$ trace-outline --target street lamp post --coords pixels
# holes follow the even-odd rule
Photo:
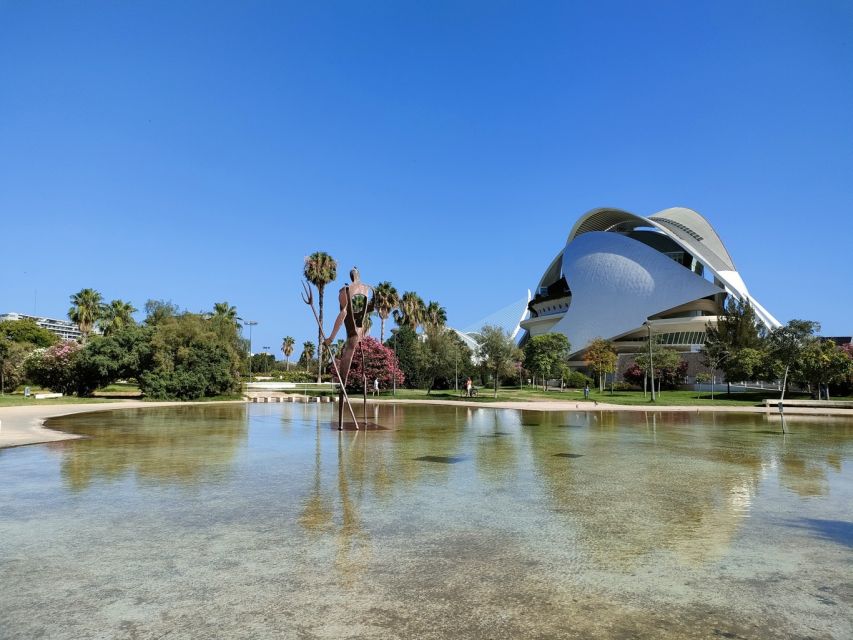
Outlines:
[[[248,320],[244,320],[241,318],[237,319],[243,321],[244,325],[249,327],[249,347],[248,370],[248,382],[251,382],[252,376],[252,328],[258,324],[258,321]]]
[[[395,369],[399,364],[397,360],[397,331],[393,331],[394,337],[394,345],[395,365]],[[392,378],[393,388],[392,395],[396,398],[396,370],[392,372]]]
[[[647,321],[643,323],[646,327],[648,331],[649,354],[650,360],[650,370],[651,392],[651,401],[654,402],[656,401],[656,396],[654,382],[654,368],[653,363],[652,340],[652,335],[651,324]]]
[[[458,396],[458,386],[458,363],[459,349],[457,344],[455,351],[455,391]]]
[[[265,375],[269,373],[269,355],[270,357],[269,351],[271,347],[269,346],[263,346],[262,349],[266,352],[266,356],[267,356],[264,360],[264,373]]]

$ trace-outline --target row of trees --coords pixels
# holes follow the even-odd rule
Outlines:
[[[26,382],[67,394],[89,395],[95,390],[122,379],[135,379],[145,396],[161,399],[192,399],[239,392],[241,383],[240,372],[245,359],[246,347],[234,308],[225,302],[216,304],[212,312],[194,313],[183,311],[169,301],[150,300],[145,304],[146,318],[139,326],[131,315],[135,310],[130,304],[117,300],[105,305],[99,293],[91,289],[84,289],[72,296],[69,317],[79,324],[83,338],[79,343],[71,341],[59,342],[57,337],[28,320],[0,323],[0,386],[5,391]]]
[[[819,397],[826,394],[830,385],[838,385],[841,392],[850,392],[853,385],[853,353],[849,344],[843,347],[830,340],[822,339],[818,334],[821,324],[806,320],[791,320],[785,325],[767,332],[757,318],[750,303],[731,299],[716,326],[707,326],[704,352],[706,365],[713,371],[722,370],[728,382],[751,380],[774,381],[781,380],[783,398],[788,385],[792,382],[809,389]]]

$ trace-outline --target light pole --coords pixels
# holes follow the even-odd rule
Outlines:
[[[252,328],[258,324],[258,321],[248,320],[244,320],[238,317],[238,320],[242,321],[244,325],[249,327],[249,347],[248,370],[248,382],[251,382],[252,376]]]
[[[458,396],[458,364],[459,348],[456,344],[455,351],[455,392]]]
[[[651,392],[651,401],[655,403],[656,399],[654,381],[654,370],[653,363],[652,340],[652,335],[651,324],[647,321],[643,323],[648,330],[649,355],[650,359],[650,370]]]
[[[394,345],[395,365],[395,369],[399,364],[397,358],[397,331],[395,330],[393,331],[394,337]],[[396,370],[392,372],[392,378],[393,388],[392,395],[396,398]]]
[[[265,375],[269,373],[269,355],[270,357],[269,351],[271,347],[269,346],[263,346],[262,349],[266,352],[266,356],[267,356],[264,361],[264,373]]]

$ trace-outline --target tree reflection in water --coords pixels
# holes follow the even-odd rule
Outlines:
[[[248,431],[245,405],[209,406],[160,409],[136,409],[77,415],[70,419],[57,418],[48,422],[50,428],[72,431],[87,438],[56,443],[50,446],[62,453],[61,473],[68,487],[75,491],[85,490],[95,481],[117,481],[132,475],[140,482],[170,483],[188,485],[219,480],[226,476],[237,452],[246,444]]]

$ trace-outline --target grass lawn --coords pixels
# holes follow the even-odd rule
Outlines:
[[[475,398],[465,398],[453,390],[445,391],[434,391],[428,395],[425,390],[407,389],[398,389],[396,397],[400,399],[434,399],[477,402],[487,404],[492,402],[511,401],[527,401],[531,402],[544,401],[593,402],[624,405],[679,406],[699,406],[703,405],[722,406],[750,406],[763,405],[764,400],[778,398],[779,391],[763,391],[731,394],[731,398],[724,393],[715,393],[712,401],[710,393],[698,393],[694,391],[662,391],[654,404],[640,391],[616,391],[611,395],[609,391],[600,394],[597,390],[591,390],[589,400],[584,400],[582,390],[568,389],[562,392],[558,390],[545,392],[540,389],[511,387],[500,387],[496,399],[492,388],[478,388],[479,395]],[[807,399],[809,395],[788,392],[785,396],[790,399]],[[392,397],[390,392],[383,392],[381,397],[386,398]]]
[[[47,405],[74,404],[92,404],[113,402],[114,400],[103,398],[79,398],[75,396],[64,396],[59,398],[35,400],[33,397],[25,398],[23,393],[10,394],[8,393],[0,397],[0,407],[14,406]]]

